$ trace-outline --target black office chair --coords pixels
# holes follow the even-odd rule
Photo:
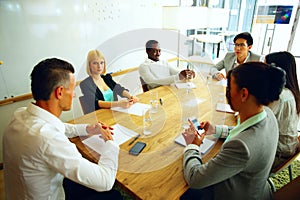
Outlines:
[[[140,78],[140,81],[142,86],[143,92],[145,92],[149,91],[148,86],[145,82],[142,77],[138,77]]]

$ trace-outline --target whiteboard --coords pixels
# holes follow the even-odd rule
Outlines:
[[[30,74],[33,68],[37,63],[46,58],[55,57],[63,59],[71,63],[75,68],[76,76],[84,66],[87,52],[92,49],[101,48],[110,64],[107,70],[120,70],[113,66],[124,54],[129,55],[130,50],[126,49],[127,53],[119,51],[117,47],[121,47],[123,43],[118,43],[112,48],[108,42],[113,38],[118,38],[119,35],[125,35],[134,30],[147,29],[161,29],[161,7],[164,5],[177,5],[179,1],[171,0],[166,1],[152,0],[113,0],[109,1],[103,0],[62,0],[45,0],[41,1],[31,0],[0,0],[0,59],[3,63],[0,67],[0,100],[9,97],[30,93]],[[132,51],[139,55],[143,55],[143,49],[146,38],[142,37]],[[118,62],[118,68],[134,67],[137,64],[124,61],[124,67]],[[136,57],[132,59],[132,54],[129,59],[137,63],[142,61],[145,58]],[[148,39],[156,39],[156,35],[150,35],[154,38],[147,38]],[[118,55],[110,52],[118,52]],[[172,43],[176,44],[176,40]]]

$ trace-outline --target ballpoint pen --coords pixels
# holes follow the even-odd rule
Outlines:
[[[140,136],[140,134],[139,134],[128,144],[130,145],[134,143]]]
[[[163,103],[163,102],[161,98],[159,100],[162,107]]]

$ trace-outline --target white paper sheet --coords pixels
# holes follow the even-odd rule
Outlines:
[[[192,82],[182,82],[178,83],[175,83],[175,86],[179,89],[190,88],[193,89],[191,88],[196,88],[196,85]]]
[[[216,83],[217,85],[221,85],[226,87],[227,85],[227,79],[223,79],[221,80]]]
[[[116,124],[111,127],[115,130],[112,130],[113,134],[114,133],[113,137],[114,141],[115,141],[120,145],[132,138],[137,136],[139,134],[119,124]]]
[[[225,103],[217,103],[216,108],[217,111],[226,112],[231,113],[235,113],[230,107],[230,105]]]
[[[194,107],[192,106],[197,105],[203,103],[205,100],[206,102],[206,99],[200,98],[194,98],[196,99],[191,99],[183,104],[186,106]]]
[[[142,116],[143,114],[143,110],[148,109],[150,109],[151,106],[148,104],[140,103],[136,102],[138,103],[134,103],[130,108],[114,107],[110,109],[118,112],[122,112],[135,115]]]
[[[111,127],[115,130],[112,130],[113,134],[114,132],[113,138],[115,142],[119,145],[120,145],[132,138],[137,136],[139,134],[119,124],[116,124]],[[101,154],[103,146],[104,146],[104,140],[98,136],[101,136],[99,135],[94,135],[82,141],[83,143],[98,153]]]
[[[86,145],[98,153],[101,154],[101,153],[103,149],[102,149],[104,146],[104,140],[99,137],[99,135],[94,135],[82,141],[84,145],[85,144]]]
[[[215,144],[215,141],[205,138],[204,138],[203,142],[200,146],[200,150],[201,154],[206,154],[209,149]],[[181,133],[180,135],[175,138],[175,142],[183,146],[187,146],[184,138]]]

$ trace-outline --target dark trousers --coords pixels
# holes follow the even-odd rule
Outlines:
[[[123,200],[123,199],[119,191],[115,190],[111,189],[113,190],[103,192],[99,192],[92,189],[86,187],[70,180],[64,177],[63,186],[65,194],[65,199],[68,200],[97,200],[107,200],[105,199],[114,200]]]
[[[208,188],[199,189],[195,189],[189,188],[180,198],[180,200],[210,200],[214,199],[213,191],[213,187],[206,187]]]

